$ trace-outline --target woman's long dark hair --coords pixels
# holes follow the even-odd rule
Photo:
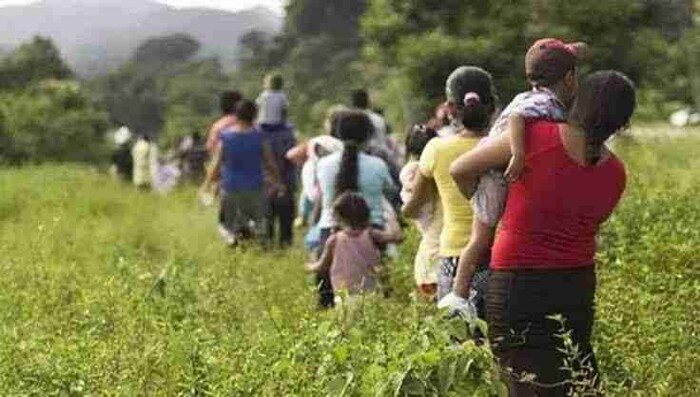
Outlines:
[[[636,107],[636,95],[634,83],[627,77],[621,73],[614,71],[603,71],[594,73],[585,79],[580,85],[576,99],[569,116],[571,122],[578,125],[585,131],[586,141],[586,164],[595,165],[599,161],[604,143],[609,137],[628,125]]]
[[[338,174],[335,183],[335,196],[337,197],[348,191],[359,191],[358,183],[359,171],[358,157],[362,146],[370,136],[373,128],[372,124],[368,116],[363,111],[347,110],[336,112],[332,120],[332,127],[333,135],[342,140],[344,144],[344,148]]]

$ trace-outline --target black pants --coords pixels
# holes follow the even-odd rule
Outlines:
[[[319,299],[318,303],[320,308],[332,308],[334,305],[334,293],[330,277],[330,269],[316,273],[316,283],[318,287]],[[320,247],[316,257],[321,258],[327,241],[331,235],[333,231],[331,228],[323,228],[320,233]]]
[[[594,318],[594,300],[596,281],[594,266],[570,270],[546,270],[492,271],[489,277],[486,301],[487,322],[489,327],[489,338],[494,353],[504,374],[510,397],[537,396],[567,396],[571,379],[570,373],[562,369],[565,355],[557,349],[564,346],[562,339],[555,335],[562,333],[560,323],[548,317],[561,314],[565,320],[565,329],[571,332],[571,339],[582,353],[582,360],[573,367],[580,369],[581,365],[593,367],[586,376],[594,385],[597,378],[597,368],[590,340]],[[537,377],[532,382],[522,382],[520,376],[524,374],[533,374]]]
[[[293,241],[293,225],[295,214],[295,209],[294,194],[290,192],[281,197],[276,197],[268,199],[266,217],[267,238],[270,244],[275,242],[276,229],[278,229],[278,242],[280,246],[286,247],[291,245]]]

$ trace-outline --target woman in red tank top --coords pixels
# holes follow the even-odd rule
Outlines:
[[[526,130],[526,171],[520,180],[510,186],[505,212],[493,247],[486,306],[490,340],[494,353],[507,376],[510,396],[566,396],[571,384],[570,374],[562,370],[563,356],[557,349],[562,343],[555,335],[560,332],[560,324],[549,316],[562,315],[575,343],[579,346],[592,379],[598,379],[596,366],[590,341],[594,315],[594,300],[596,281],[594,269],[595,237],[599,225],[607,219],[617,205],[625,186],[625,171],[622,162],[604,146],[605,141],[628,124],[636,105],[634,85],[619,72],[596,72],[582,83],[567,124],[562,125],[541,121],[528,123]],[[463,156],[453,164],[451,171],[462,192],[469,196],[473,192],[479,176],[490,169],[505,169],[511,156],[508,137],[504,136]],[[535,381],[519,381],[522,374],[536,374]]]

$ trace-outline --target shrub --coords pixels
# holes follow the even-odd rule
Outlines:
[[[34,162],[57,161],[98,161],[105,154],[104,136],[107,126],[106,115],[94,107],[87,95],[78,83],[70,81],[46,81],[35,85],[22,92],[16,92],[0,94],[0,112],[2,116],[0,126],[0,163],[15,164],[29,161]]]

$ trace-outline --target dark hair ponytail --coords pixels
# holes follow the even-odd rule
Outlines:
[[[462,125],[469,130],[481,132],[486,130],[489,127],[493,110],[493,102],[490,97],[488,100],[483,100],[479,94],[475,92],[470,92],[465,94],[461,110],[462,118]]]
[[[610,134],[602,130],[595,130],[595,127],[589,131],[586,131],[586,145],[585,158],[586,164],[590,166],[594,165],[598,163],[601,157],[602,148]]]
[[[411,156],[420,157],[425,147],[431,139],[437,137],[437,133],[433,128],[420,124],[414,124],[409,130],[405,141],[406,153]]]
[[[464,127],[475,132],[484,132],[489,128],[492,116],[496,109],[498,100],[491,75],[483,69],[473,66],[463,66],[456,69],[451,73],[446,82],[446,96],[448,101],[456,106],[457,114]]]
[[[356,143],[352,142],[346,142],[344,148],[335,187],[336,197],[348,191],[358,192],[358,180],[359,172],[358,159],[359,149]]]
[[[373,127],[369,118],[364,112],[349,110],[347,111],[339,111],[333,117],[332,126],[335,136],[342,140],[344,144],[343,152],[338,174],[336,178],[335,187],[335,196],[337,197],[348,191],[358,191],[359,167],[359,160],[360,146],[366,142],[370,135]]]
[[[636,94],[634,85],[628,77],[616,71],[603,71],[594,73],[584,80],[580,86],[576,100],[572,108],[569,118],[571,122],[578,125],[584,130],[586,139],[586,164],[595,165],[600,159],[602,149],[605,142],[609,137],[628,125],[636,107]]]

